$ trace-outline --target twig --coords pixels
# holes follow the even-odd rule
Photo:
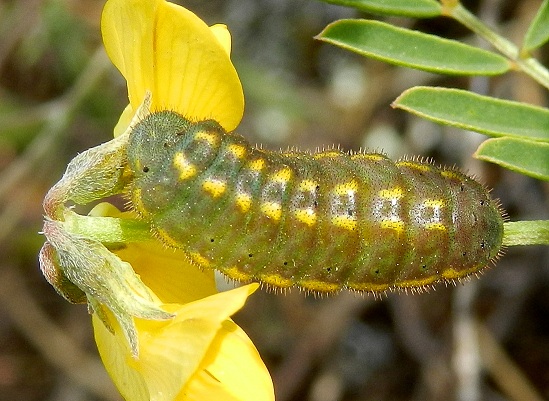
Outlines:
[[[4,266],[0,272],[0,303],[15,325],[52,365],[58,368],[82,387],[96,395],[110,401],[120,401],[119,396],[98,358],[83,352],[63,330],[54,325],[33,299],[29,291],[24,287],[22,278],[15,269]],[[49,155],[54,144],[65,132],[75,112],[89,92],[93,89],[109,65],[108,60],[103,49],[99,48],[90,60],[86,68],[80,75],[78,80],[64,96],[51,104],[47,125],[42,129],[20,158],[5,169],[0,178],[0,200],[6,195],[23,179],[31,174],[39,163]],[[11,203],[4,207],[0,216],[1,225],[0,234],[1,243],[23,217],[24,205]]]
[[[13,4],[15,5],[14,9],[9,16],[2,16],[2,22],[8,22],[0,33],[3,40],[0,43],[0,68],[3,66],[10,53],[16,46],[19,42],[37,23],[43,0],[29,0],[24,3],[20,2]]]
[[[0,177],[0,199],[3,199],[10,190],[27,175],[32,173],[33,169],[36,168],[40,161],[45,159],[49,154],[53,146],[59,137],[63,135],[75,112],[84,98],[96,85],[98,81],[110,65],[102,46],[94,54],[90,60],[86,68],[80,75],[78,80],[74,85],[59,101],[57,108],[52,107],[52,113],[47,124],[26,149],[23,155],[5,169],[3,173]]]
[[[81,386],[95,395],[110,401],[120,401],[121,399],[107,375],[102,365],[97,358],[82,351],[62,329],[53,324],[49,318],[41,309],[23,283],[23,279],[16,269],[4,266],[0,273],[0,304],[18,329],[40,352],[48,361]]]
[[[476,281],[456,288],[453,305],[453,336],[454,340],[453,365],[455,372],[457,381],[456,388],[456,400],[461,401],[476,401],[481,399],[480,384],[480,377],[481,369],[480,365],[479,348],[475,327],[474,320],[471,309],[477,292],[478,284]]]
[[[288,352],[288,356],[281,364],[273,376],[277,401],[283,401],[291,399],[296,390],[301,387],[302,383],[309,373],[315,363],[347,329],[348,323],[357,313],[368,305],[367,300],[354,294],[342,293],[321,308],[303,330],[293,349]]]
[[[549,89],[549,72],[537,59],[521,53],[517,46],[510,41],[498,34],[466,9],[457,1],[452,0],[443,1],[443,13],[453,18],[486,40],[510,60],[515,63],[516,67],[527,74],[541,85]]]
[[[507,354],[488,329],[483,325],[479,323],[476,326],[478,337],[480,356],[484,367],[490,374],[494,380],[509,398],[516,401],[543,401],[543,397],[539,394],[520,369]]]

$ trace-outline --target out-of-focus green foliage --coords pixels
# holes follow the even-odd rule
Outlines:
[[[525,35],[523,51],[491,29],[461,6],[459,2],[441,0],[441,14],[453,18],[492,44],[503,55],[498,55],[480,48],[436,36],[395,26],[391,24],[374,20],[346,19],[331,23],[318,35],[319,39],[365,56],[402,66],[442,74],[471,75],[500,75],[506,73],[512,65],[530,76],[544,86],[549,88],[549,71],[529,55],[529,51],[545,43],[549,36],[547,25],[549,18],[549,8],[547,0],[543,3]],[[540,179],[547,179],[547,167],[549,163],[549,123],[549,110],[541,108],[475,94],[471,92],[440,88],[418,87],[405,92],[394,102],[394,106],[439,123],[458,127],[501,138],[482,144],[475,154],[480,159],[493,162],[511,170]],[[393,4],[389,7],[386,0],[370,0],[366,8],[370,11],[391,10],[386,12],[420,18],[425,16],[424,11],[407,9],[406,13],[397,11],[398,7]],[[360,9],[365,9],[362,1],[329,1]],[[549,235],[544,241],[549,245]]]

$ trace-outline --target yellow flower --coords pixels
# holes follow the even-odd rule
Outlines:
[[[116,254],[132,265],[143,281],[159,298],[163,309],[176,315],[174,319],[167,321],[155,321],[135,319],[139,340],[139,358],[133,358],[127,342],[114,318],[110,319],[114,326],[114,336],[97,316],[93,316],[94,331],[97,345],[106,368],[124,398],[129,401],[202,400],[274,400],[272,382],[253,344],[243,331],[227,317],[242,307],[247,297],[257,288],[256,284],[246,286],[222,293],[215,294],[215,287],[212,276],[198,273],[196,268],[186,263],[181,253],[167,252],[157,241],[130,245]]]
[[[123,123],[128,124],[131,117],[144,98],[147,90],[153,94],[151,111],[164,110],[174,110],[191,120],[214,119],[228,131],[234,130],[243,116],[244,102],[242,88],[236,71],[230,60],[231,39],[230,34],[224,25],[216,25],[209,27],[193,13],[182,7],[160,0],[111,0],[106,3],[101,24],[104,43],[108,55],[127,81],[130,104],[124,115]],[[121,133],[125,127],[121,127],[117,133]]]
[[[139,347],[138,358],[134,356],[116,320],[107,309],[103,311],[112,326],[110,331],[95,313],[93,319],[96,342],[106,368],[125,399],[129,401],[154,400],[274,400],[274,394],[271,379],[252,342],[240,328],[229,319],[243,305],[246,299],[258,286],[254,284],[217,294],[212,272],[203,272],[188,263],[182,253],[168,250],[156,241],[129,244],[115,254],[130,264],[151,292],[150,297],[165,310],[176,315],[172,320],[160,321],[134,318]],[[173,109],[191,120],[215,119],[227,130],[233,130],[241,120],[244,104],[241,84],[230,60],[230,34],[222,24],[210,27],[188,10],[162,0],[108,0],[105,6],[102,19],[102,34],[108,55],[127,81],[130,102],[115,129],[115,135],[124,132],[148,91],[152,94],[151,111]],[[100,216],[121,216],[109,206],[101,205],[91,213]]]

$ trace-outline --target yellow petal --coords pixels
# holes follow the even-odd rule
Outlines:
[[[226,52],[228,56],[230,56],[231,50],[231,36],[229,31],[226,25],[222,24],[216,24],[212,26],[211,25],[210,29],[215,36],[218,41]]]
[[[131,104],[126,107],[120,117],[114,129],[114,137],[131,132],[135,127],[139,123],[150,113],[152,95],[150,91],[146,91],[146,95],[142,102],[137,109],[134,109]]]
[[[108,55],[127,81],[130,100],[133,110],[137,108],[144,96],[147,88],[151,91],[150,82],[154,72],[154,29],[156,12],[163,0],[111,0],[106,3],[103,12],[101,26],[104,44]]]
[[[145,400],[148,394],[151,401],[172,401],[195,373],[209,351],[224,321],[242,307],[247,297],[257,289],[257,284],[253,284],[218,294],[184,305],[163,305],[165,309],[177,314],[175,318],[169,321],[147,321],[136,318],[136,324],[139,340],[139,359],[135,360],[131,358],[129,349],[124,340],[119,328],[115,326],[115,335],[111,334],[95,316],[93,320],[95,336],[99,351],[107,370],[121,393],[128,400]]]
[[[163,303],[174,303],[185,304],[217,293],[214,274],[213,270],[204,270],[191,264],[183,252],[170,249],[157,240],[127,244],[122,248],[112,251],[124,261],[130,263],[145,285],[150,288]],[[124,218],[137,218],[133,212],[121,212],[113,205],[107,202],[101,202],[90,211],[89,216]]]
[[[135,111],[134,110],[131,105],[132,104],[128,104],[128,105],[124,110],[121,115],[114,129],[114,137],[116,137],[120,135],[125,132],[129,125],[132,120]]]
[[[228,131],[233,130],[241,120],[244,106],[242,88],[235,69],[230,60],[227,50],[227,33],[223,33],[219,27],[212,30],[193,13],[180,6],[160,0],[109,0],[104,9],[102,21],[102,29],[105,46],[110,58],[127,80],[130,103],[134,109],[141,103],[147,89],[152,92],[152,111],[169,109],[179,112],[189,119],[200,120],[211,118],[217,121]]]
[[[95,340],[103,363],[108,373],[121,394],[126,400],[139,401],[150,401],[149,392],[145,380],[139,371],[131,368],[128,364],[131,360],[131,356],[128,350],[127,343],[115,319],[109,319],[117,328],[115,336],[109,332],[101,320],[94,313],[92,320]]]
[[[253,343],[240,327],[228,319],[223,324],[223,328],[218,333],[210,349],[198,370],[177,398],[178,401],[204,400],[208,399],[217,400],[262,401],[274,401],[274,391],[271,378]]]
[[[158,241],[150,241],[152,242],[128,244],[125,248],[115,252],[121,259],[130,263],[143,282],[165,303],[177,303],[182,304],[194,301],[217,293],[213,270],[203,270],[189,262],[183,252],[169,249]]]

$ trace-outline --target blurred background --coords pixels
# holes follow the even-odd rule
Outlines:
[[[326,298],[307,296],[296,290],[282,295],[258,291],[235,319],[253,339],[273,377],[278,401],[458,400],[462,401],[549,400],[549,248],[516,246],[479,278],[457,286],[443,286],[421,294],[388,294],[377,298],[346,293]],[[104,0],[0,0],[0,400],[73,401],[121,400],[98,359],[86,306],[67,304],[42,278],[36,257],[44,239],[39,233],[42,223],[42,199],[49,188],[59,179],[69,161],[78,153],[112,138],[112,130],[127,101],[124,81],[102,52],[99,23]],[[238,131],[254,142],[276,150],[293,146],[313,150],[339,143],[343,148],[383,150],[394,158],[413,154],[434,158],[437,163],[459,166],[481,178],[501,200],[512,219],[549,219],[548,205],[549,185],[472,159],[471,155],[482,138],[478,135],[436,125],[392,109],[389,104],[406,88],[421,84],[450,86],[546,106],[547,94],[528,78],[514,72],[495,79],[443,77],[390,66],[318,42],[312,38],[335,19],[369,15],[311,0],[190,0],[181,3],[210,23],[226,22],[233,35],[233,59],[244,86],[247,110]],[[486,0],[464,2],[467,7],[518,44],[541,1]],[[399,25],[476,43],[466,30],[446,18],[417,20],[392,18]],[[547,62],[547,46],[536,56]]]

